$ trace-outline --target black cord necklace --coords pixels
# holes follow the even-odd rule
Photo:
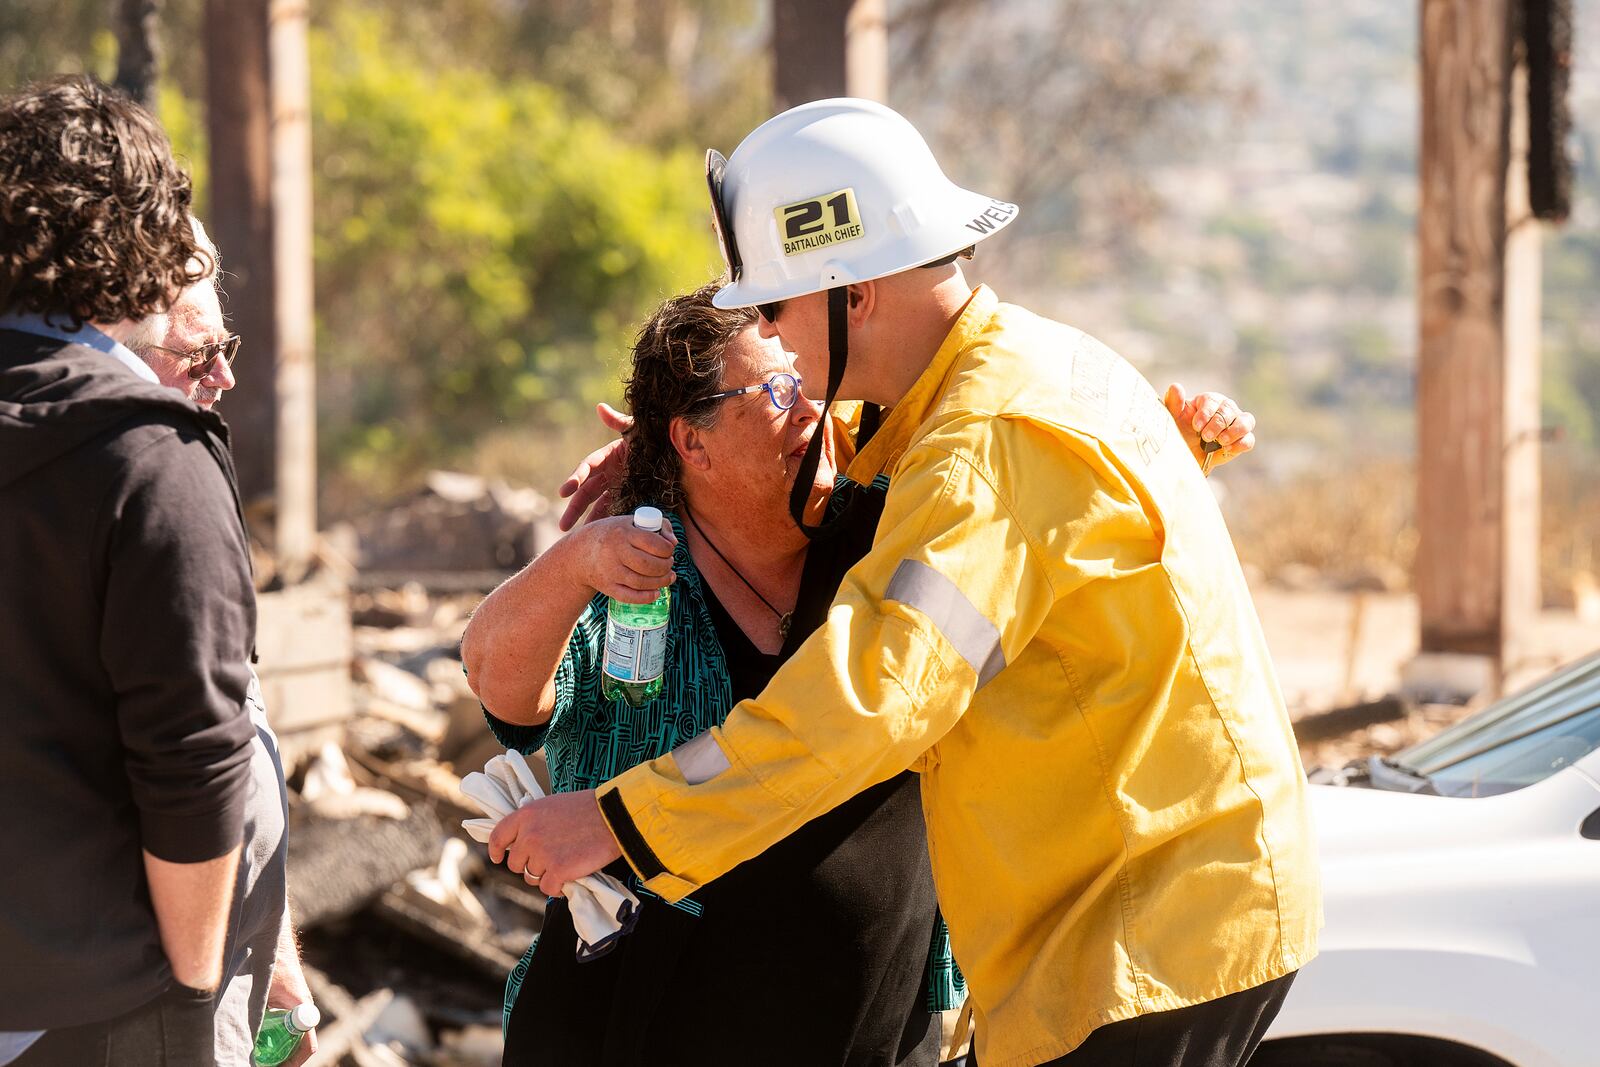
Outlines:
[[[682,509],[683,514],[699,535],[732,573],[778,618],[780,639],[787,640],[790,629],[793,611],[785,613],[774,607],[726,557],[698,524],[685,503]]]

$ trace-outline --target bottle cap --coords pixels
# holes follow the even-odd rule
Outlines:
[[[664,516],[662,512],[657,508],[649,506],[640,506],[633,514],[633,525],[637,528],[645,530],[658,531],[662,528]]]
[[[292,1028],[301,1032],[306,1032],[320,1025],[320,1010],[312,1003],[306,1002],[297,1005],[290,1011],[289,1022]]]

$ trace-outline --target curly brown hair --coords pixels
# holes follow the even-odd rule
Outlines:
[[[87,322],[106,324],[139,319],[166,310],[186,286],[208,275],[212,267],[190,224],[191,181],[174,160],[168,139],[152,115],[124,95],[86,76],[69,76],[36,83],[0,101],[0,311],[23,311],[64,316],[75,329]]]
[[[673,418],[683,417],[690,425],[705,429],[715,424],[721,405],[707,399],[723,387],[726,348],[736,335],[755,321],[754,309],[718,309],[711,301],[720,285],[711,284],[665,301],[642,327],[633,346],[632,373],[625,383],[625,400],[635,421],[629,436],[627,468],[617,494],[616,513],[627,513],[644,503],[669,509],[681,506],[681,462],[669,436]]]

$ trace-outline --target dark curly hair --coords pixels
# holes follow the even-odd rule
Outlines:
[[[616,512],[622,515],[643,504],[676,509],[682,502],[681,464],[669,434],[672,419],[682,417],[692,425],[706,429],[715,424],[721,405],[706,398],[722,389],[727,345],[743,329],[756,321],[753,309],[718,310],[711,301],[720,285],[711,284],[665,301],[640,330],[633,347],[631,376],[625,381],[625,400],[635,421],[629,436],[627,468],[616,498]]]
[[[191,181],[172,157],[170,142],[154,118],[128,97],[86,76],[69,76],[36,83],[0,100],[0,311],[23,311],[63,316],[76,328],[87,322],[108,323],[140,319],[167,309],[186,286],[210,274],[212,266],[190,226]]]

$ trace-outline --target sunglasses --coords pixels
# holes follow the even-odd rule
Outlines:
[[[201,380],[213,372],[217,359],[222,359],[228,367],[232,367],[242,343],[242,338],[237,335],[231,335],[223,340],[202,345],[189,351],[181,351],[159,345],[147,346],[192,362],[186,374],[192,380]]]

